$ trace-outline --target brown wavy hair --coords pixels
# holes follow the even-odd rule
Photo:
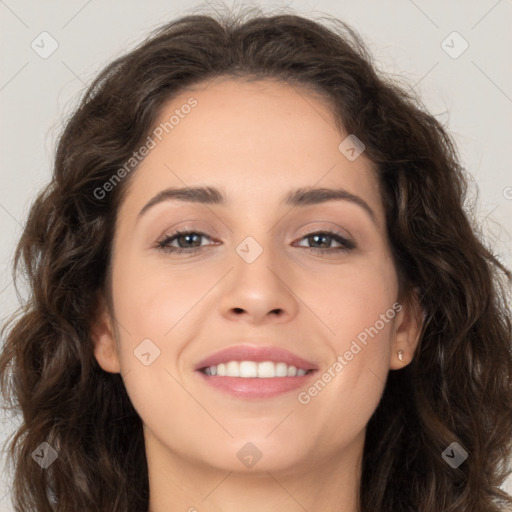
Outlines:
[[[271,14],[247,9],[240,13],[189,13],[156,30],[136,48],[109,64],[91,84],[64,128],[57,147],[52,180],[33,203],[16,250],[13,271],[27,277],[31,296],[4,326],[5,337],[0,359],[1,389],[9,411],[22,414],[22,422],[11,438],[7,457],[14,466],[12,492],[17,512],[148,511],[149,484],[141,419],[132,406],[120,375],[102,371],[94,356],[90,330],[101,299],[112,305],[108,278],[116,214],[134,170],[101,199],[96,193],[128,160],[152,130],[164,104],[187,88],[223,76],[245,80],[278,79],[304,92],[317,91],[330,103],[338,128],[354,134],[366,145],[365,154],[374,162],[385,208],[387,228],[403,298],[419,288],[424,317],[420,340],[411,363],[401,370],[390,371],[381,401],[367,425],[359,503],[361,512],[495,512],[512,501],[500,487],[510,472],[508,462],[512,454],[512,326],[507,291],[512,275],[487,247],[467,202],[468,177],[460,164],[454,142],[441,123],[428,113],[414,92],[378,70],[359,35],[345,23],[328,15],[314,21],[291,13]],[[59,452],[58,460],[44,470],[30,456],[44,440]],[[442,452],[454,441],[466,450],[469,456],[457,469],[444,462]]]

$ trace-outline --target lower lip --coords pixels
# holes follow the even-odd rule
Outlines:
[[[211,376],[207,375],[202,372],[198,372],[207,384],[219,390],[236,397],[241,398],[269,398],[277,396],[305,386],[307,382],[316,372],[314,371],[306,375],[295,377],[254,378],[226,377]]]

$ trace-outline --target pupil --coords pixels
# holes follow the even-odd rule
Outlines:
[[[180,238],[187,240],[185,241],[189,242],[191,238],[197,236],[196,234],[185,234],[187,235],[182,235],[182,237]]]
[[[318,241],[319,238],[323,238],[324,239],[329,238],[323,235],[312,235],[313,240]],[[327,245],[324,242],[323,246]],[[328,246],[328,243],[327,244]]]

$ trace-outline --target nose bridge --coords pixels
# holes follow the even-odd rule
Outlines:
[[[247,236],[235,247],[234,267],[230,284],[226,290],[222,299],[222,308],[225,315],[245,313],[255,320],[262,320],[267,314],[272,313],[286,316],[295,314],[296,310],[295,298],[291,292],[286,277],[283,273],[283,266],[279,265],[282,256],[272,242],[273,238],[273,230],[262,229],[256,234]]]
[[[235,273],[237,282],[250,284],[255,293],[277,293],[280,286],[280,280],[276,274],[276,270],[279,259],[277,248],[273,247],[271,240],[271,233],[261,233],[255,236],[250,235],[245,237],[237,246],[235,251],[237,255],[235,267]]]

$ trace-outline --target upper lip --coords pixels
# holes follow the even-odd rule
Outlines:
[[[198,370],[230,361],[248,361],[261,362],[266,361],[281,362],[308,370],[314,370],[318,369],[316,364],[301,357],[283,348],[271,346],[237,345],[228,347],[217,352],[200,361],[193,369]]]

